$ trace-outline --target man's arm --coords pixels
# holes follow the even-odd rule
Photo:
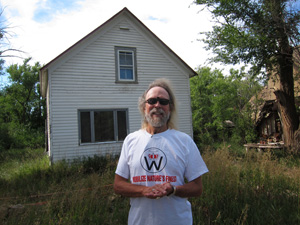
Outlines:
[[[161,197],[165,196],[167,193],[171,191],[172,187],[169,187],[169,189],[161,185],[155,185],[151,187],[147,187],[147,186],[133,184],[129,183],[127,179],[123,177],[116,174],[115,175],[114,186],[114,190],[116,194],[119,194],[123,196],[130,197],[146,197],[154,199],[154,198]]]
[[[154,199],[154,198],[161,197],[165,196],[169,194],[173,191],[173,186],[169,183],[165,183],[161,185],[160,184],[150,187],[139,185],[132,184],[128,182],[128,180],[116,174],[115,177],[114,185],[114,189],[115,193],[128,197],[146,197]],[[176,186],[176,191],[175,195],[181,197],[196,197],[201,195],[203,189],[201,176],[192,181],[185,184],[184,185]]]
[[[176,186],[176,191],[175,195],[179,197],[187,198],[188,197],[197,197],[201,195],[203,190],[201,176],[183,185]],[[172,187],[170,183],[165,183],[166,189],[170,190],[169,189],[170,186],[172,190]]]

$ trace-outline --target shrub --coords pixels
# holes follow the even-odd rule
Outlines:
[[[45,139],[44,132],[43,128],[37,129],[31,129],[30,127],[14,123],[7,123],[6,125],[8,133],[7,132],[7,137],[9,141],[10,145],[8,146],[9,145],[5,146],[8,147],[5,149],[12,148],[20,148],[18,149],[27,148],[39,148],[44,146]]]
[[[0,123],[0,152],[10,148],[12,141],[11,137],[9,133],[9,131],[8,124],[4,123]]]

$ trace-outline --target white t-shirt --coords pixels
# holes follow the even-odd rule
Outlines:
[[[170,129],[164,132],[153,135],[149,134],[146,130],[140,130],[128,135],[124,141],[116,172],[118,175],[130,180],[132,184],[151,186],[168,182],[175,186],[182,185],[185,183],[185,177],[189,182],[208,172],[208,170],[197,147],[191,137],[186,134],[179,131]],[[128,219],[128,225],[166,225],[170,224],[175,225],[192,225],[192,215],[190,202],[185,198],[174,196],[165,197],[158,199],[151,199],[144,197],[131,198],[130,201],[131,206]]]

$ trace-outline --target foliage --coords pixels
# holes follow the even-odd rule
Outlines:
[[[293,71],[294,57],[294,53],[300,53],[299,49],[300,39],[299,25],[300,21],[300,12],[299,7],[296,7],[297,1],[293,0],[242,0],[238,1],[226,0],[195,0],[196,4],[204,5],[211,12],[216,24],[211,31],[202,33],[206,36],[201,40],[207,44],[207,48],[212,50],[215,55],[211,60],[228,64],[237,64],[242,62],[251,66],[251,72],[254,76],[259,74],[263,71],[267,71],[267,76],[276,75],[279,79],[280,87],[273,92],[276,96],[281,119],[286,148],[291,149],[295,142],[294,135],[299,126],[299,117],[296,110],[294,92],[294,76]]]
[[[41,116],[42,106],[40,101],[41,97],[39,90],[39,72],[40,64],[36,63],[34,66],[30,66],[29,63],[30,59],[25,59],[23,65],[14,64],[10,66],[7,70],[9,74],[9,78],[11,85],[5,89],[6,96],[5,96],[10,105],[8,111],[13,112],[10,117],[11,121],[18,121],[22,124],[27,124],[32,128],[37,128],[37,125],[41,125]]]
[[[207,44],[207,48],[212,50],[217,56],[211,60],[232,64],[238,64],[242,62],[248,64],[252,64],[252,69],[256,74],[260,73],[262,68],[266,68],[270,69],[277,62],[279,54],[286,54],[285,50],[282,46],[284,39],[288,39],[288,43],[294,47],[300,45],[300,37],[299,28],[300,16],[299,9],[293,5],[294,0],[250,0],[242,0],[238,1],[224,0],[196,0],[196,4],[205,5],[211,12],[217,24],[213,27],[213,31],[203,32],[207,38],[201,40]]]
[[[42,98],[39,91],[39,70],[40,66],[38,62],[33,66],[29,65],[30,59],[25,59],[23,65],[12,65],[6,70],[9,74],[9,85],[0,90],[0,131],[2,135],[0,137],[0,150],[7,149],[11,147],[17,148],[32,147],[38,147],[43,145],[44,141],[43,134],[44,136],[45,107],[45,102]]]
[[[12,142],[12,139],[10,135],[9,129],[9,125],[6,123],[0,122],[0,152],[5,149],[9,149]]]
[[[217,142],[229,141],[230,140],[236,143],[243,143],[255,139],[254,127],[251,118],[251,111],[247,107],[250,99],[261,87],[258,82],[254,80],[243,71],[231,70],[229,76],[225,77],[220,70],[215,69],[213,72],[210,68],[205,67],[203,68],[199,68],[198,75],[190,79],[191,95],[194,135],[194,137],[197,143],[201,145],[210,145]]]
[[[48,159],[42,149],[13,149],[0,153],[0,224],[127,224],[127,218],[129,210],[129,199],[114,194],[112,185],[117,162],[116,158],[98,157],[90,158],[72,163],[62,161],[50,166]],[[233,156],[230,148],[225,147],[212,152],[208,150],[202,155],[210,171],[202,177],[204,192],[200,198],[191,198],[194,224],[300,224],[299,188],[300,184],[300,160],[296,158],[283,158],[279,160],[275,156],[268,153],[261,153],[251,152],[238,157]]]

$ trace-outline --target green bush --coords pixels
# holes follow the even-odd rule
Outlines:
[[[12,148],[16,149],[17,148],[21,149],[26,148],[37,148],[44,147],[45,143],[45,139],[44,128],[34,129],[30,128],[30,127],[11,122],[12,123],[1,123],[0,126],[0,151],[3,151]]]
[[[4,123],[0,123],[0,152],[4,151],[5,150],[10,148],[12,141],[11,137],[9,133],[9,131],[8,124]]]

